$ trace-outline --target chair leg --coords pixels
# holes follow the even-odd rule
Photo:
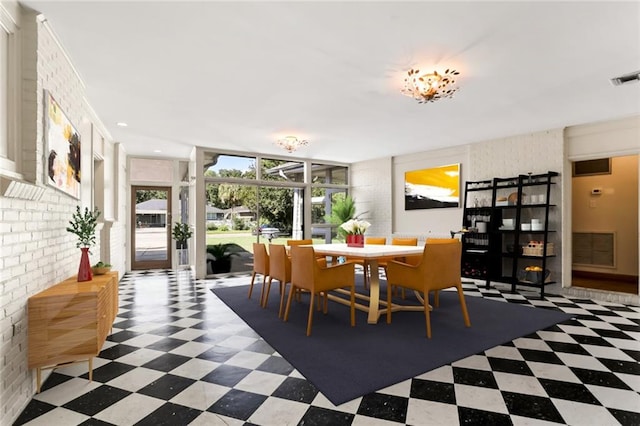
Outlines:
[[[309,309],[308,320],[306,335],[310,337],[312,324],[313,316],[313,312],[314,308],[313,301],[314,303],[315,294],[312,290],[311,292]]]
[[[285,323],[288,319],[290,308],[291,303],[293,296],[296,291],[295,285],[291,284],[290,289],[289,295],[287,299],[287,302],[283,320]]]
[[[351,326],[354,327],[355,325],[355,284],[351,286],[350,301],[350,312]]]
[[[431,329],[430,312],[428,300],[428,297],[425,298],[424,308],[426,323],[427,338],[431,339]],[[425,295],[428,295],[428,292],[425,292]]]
[[[461,286],[456,286],[459,299],[464,319],[464,322],[466,327],[470,327],[471,325],[465,300],[463,292]]]
[[[283,314],[284,301],[286,290],[286,283],[280,282],[280,304],[278,313],[278,317],[281,318]]]
[[[259,303],[262,307],[263,305],[263,301],[265,296],[265,292],[266,276],[263,276],[262,280],[262,284],[260,294],[260,298]]]
[[[392,285],[389,283],[387,283],[387,324],[391,324],[391,313],[392,315],[391,307],[391,303]]]
[[[248,293],[248,298],[251,298],[252,294],[253,287],[254,285],[254,281],[256,276],[256,272],[254,271],[252,274],[252,276],[250,286]]]
[[[263,308],[266,308],[268,301],[269,294],[271,289],[272,277],[270,276],[266,284],[266,290],[263,295],[261,299],[261,304]],[[265,286],[263,282],[263,290]]]

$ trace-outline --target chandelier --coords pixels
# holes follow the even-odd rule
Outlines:
[[[401,92],[405,95],[412,97],[420,103],[434,102],[443,98],[451,98],[458,89],[455,85],[455,76],[459,75],[458,71],[451,69],[447,69],[442,75],[436,71],[432,73],[421,74],[418,69],[410,69],[407,73],[404,81],[405,85]]]
[[[291,153],[293,152],[302,146],[308,145],[308,141],[300,139],[294,136],[286,136],[286,137],[276,140],[275,144],[286,150],[287,152]]]

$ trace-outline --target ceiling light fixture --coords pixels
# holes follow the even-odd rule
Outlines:
[[[405,85],[401,92],[405,95],[412,97],[420,103],[434,102],[437,100],[445,98],[451,98],[458,89],[455,85],[455,76],[459,75],[458,71],[451,69],[447,69],[442,75],[436,71],[429,73],[422,73],[417,69],[410,69],[407,73],[404,81]]]
[[[116,125],[120,127],[126,127],[129,125],[125,122],[117,122]]]
[[[287,152],[291,153],[293,152],[302,146],[308,145],[308,141],[300,139],[294,136],[286,136],[286,137],[276,140],[275,144],[286,150]]]

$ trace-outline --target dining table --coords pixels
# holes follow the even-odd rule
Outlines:
[[[378,245],[371,244],[360,247],[353,247],[346,244],[312,244],[315,253],[335,259],[342,256],[363,259],[365,263],[365,274],[368,266],[371,272],[369,287],[369,294],[356,293],[356,297],[360,300],[364,300],[366,304],[356,303],[356,308],[368,313],[367,323],[372,324],[377,323],[381,315],[386,312],[387,302],[380,299],[380,261],[392,259],[400,257],[422,255],[425,246]],[[392,303],[392,311],[408,310],[413,311],[423,311],[425,306]],[[328,299],[348,305],[349,301],[341,297],[329,294]]]

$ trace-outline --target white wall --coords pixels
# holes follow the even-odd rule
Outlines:
[[[463,188],[460,189],[460,208],[450,208],[415,210],[405,210],[404,186],[405,178],[405,172],[415,170],[460,163],[461,167],[461,182],[469,179],[468,161],[469,157],[469,146],[460,146],[451,148],[395,157],[393,159],[392,189],[393,221],[393,233],[398,235],[417,234],[421,239],[430,236],[436,237],[449,236],[451,230],[459,230],[462,225],[462,202]]]
[[[352,188],[351,194],[356,204],[356,214],[371,223],[371,227],[367,230],[367,235],[372,236],[390,237],[393,231],[392,226],[393,209],[392,198],[392,187],[389,183],[389,178],[392,174],[392,158],[384,158],[352,164],[350,168],[350,184]]]
[[[21,129],[22,164],[20,185],[38,195],[33,197],[0,193],[0,332],[0,416],[2,424],[11,424],[17,417],[35,393],[35,374],[27,366],[27,301],[30,296],[77,273],[80,256],[75,236],[67,232],[66,228],[77,205],[91,206],[93,194],[92,169],[92,130],[97,124],[86,101],[84,86],[56,40],[45,24],[38,22],[34,13],[20,10],[14,17],[20,27],[22,66],[22,122],[16,123]],[[81,133],[82,151],[82,167],[81,200],[75,199],[45,184],[43,133],[43,93],[45,89],[51,92],[71,121]],[[115,220],[109,236],[112,242],[123,242],[122,224]],[[116,270],[123,272],[124,263],[121,254],[115,252],[111,262]],[[100,240],[92,249],[91,262],[97,262],[101,249]],[[122,151],[111,149],[112,154],[104,154],[111,162],[114,154],[120,156]],[[121,253],[126,252],[121,245],[114,248]]]

